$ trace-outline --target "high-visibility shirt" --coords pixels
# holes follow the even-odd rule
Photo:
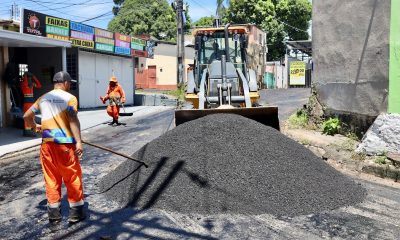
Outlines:
[[[114,106],[120,104],[121,102],[125,102],[125,94],[123,88],[119,85],[114,86],[116,87],[108,87],[107,94],[105,98],[109,100],[109,104],[110,106]]]
[[[23,76],[20,84],[23,95],[25,98],[29,98],[32,97],[33,99],[33,88],[41,88],[42,86],[40,82],[32,73],[26,72]]]
[[[55,89],[40,97],[34,104],[31,109],[35,113],[41,113],[42,117],[41,123],[42,131],[42,136],[43,142],[54,142],[60,144],[72,143],[76,143],[76,141],[72,134],[70,127],[70,123],[68,115],[68,112],[73,112],[77,113],[77,109],[78,103],[77,98],[71,94],[63,90],[59,89]]]

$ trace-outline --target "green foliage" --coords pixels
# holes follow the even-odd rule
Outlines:
[[[193,23],[194,26],[199,27],[213,26],[213,22],[214,18],[213,16],[206,16],[201,18],[197,21]]]
[[[351,159],[358,161],[364,161],[366,159],[366,155],[367,154],[363,153],[352,152],[351,157]]]
[[[289,117],[288,122],[290,128],[306,128],[308,125],[308,121],[309,119],[307,114],[305,110],[304,109],[300,109],[294,114]]]
[[[340,127],[341,129],[341,124],[340,120],[336,117],[334,118],[330,118],[326,121],[323,123],[322,128],[323,133],[329,135],[334,135],[338,133],[339,133]]]
[[[183,101],[185,96],[185,87],[183,86],[181,86],[176,89],[177,90],[172,90],[164,92],[164,94],[170,95],[176,97],[179,101]]]
[[[117,6],[118,10],[116,16],[111,20],[108,26],[109,30],[131,35],[148,34],[162,40],[174,41],[176,37],[176,14],[166,0],[149,0],[145,1],[137,0],[125,0]]]
[[[386,164],[387,157],[384,155],[382,156],[380,156],[376,157],[375,162],[375,163],[380,164]]]
[[[269,52],[267,56],[269,61],[272,60],[278,60],[284,55],[285,51],[283,42],[286,36],[287,37],[292,40],[307,40],[309,37],[307,32],[311,18],[312,8],[311,3],[307,0],[230,0],[229,8],[226,10],[223,18],[224,22],[228,22],[240,24],[251,23],[256,24],[268,33],[267,40]],[[283,24],[283,22],[284,22],[294,27]]]

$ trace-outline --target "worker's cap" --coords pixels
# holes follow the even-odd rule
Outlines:
[[[118,82],[117,78],[114,76],[112,76],[109,81],[112,82]]]
[[[66,81],[74,82],[78,82],[77,81],[72,79],[68,72],[63,71],[59,71],[61,72],[57,72],[54,76],[53,79],[53,83],[62,83]]]

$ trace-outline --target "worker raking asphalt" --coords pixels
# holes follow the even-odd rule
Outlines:
[[[126,161],[100,181],[99,186],[109,199],[115,200],[125,206],[131,206],[139,209],[148,208],[155,208],[186,213],[216,214],[221,213],[260,214],[267,213],[277,215],[291,216],[316,213],[362,202],[366,195],[365,189],[346,176],[337,171],[304,147],[274,129],[238,115],[224,114],[214,114],[181,125],[149,143],[132,156],[150,165],[147,169],[132,161]]]

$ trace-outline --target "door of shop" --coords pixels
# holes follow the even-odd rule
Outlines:
[[[119,84],[121,84],[125,91],[126,95],[126,104],[133,104],[133,92],[134,88],[133,83],[133,66],[132,59],[95,53],[80,51],[79,54],[79,100],[80,108],[88,108],[104,106],[98,97],[106,95],[109,79],[113,74],[118,78]]]

